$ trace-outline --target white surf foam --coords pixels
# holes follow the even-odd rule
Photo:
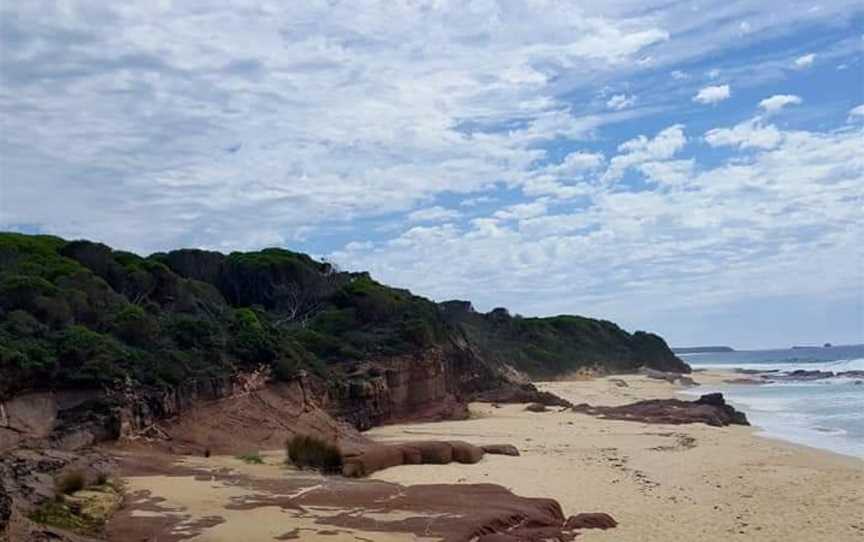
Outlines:
[[[744,363],[704,363],[688,362],[695,369],[724,369],[735,368],[749,370],[769,371],[776,370],[787,372],[791,372],[797,370],[815,370],[839,372],[852,371],[864,371],[864,358],[855,358],[857,359],[827,361],[823,362],[782,362]]]

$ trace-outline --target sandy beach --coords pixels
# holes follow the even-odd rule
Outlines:
[[[585,512],[606,512],[620,523],[614,530],[581,530],[579,541],[710,541],[735,539],[753,541],[864,540],[864,460],[758,437],[756,428],[741,426],[713,427],[702,424],[668,425],[602,419],[557,407],[538,413],[525,411],[525,405],[473,403],[469,420],[383,426],[366,433],[376,441],[461,440],[477,444],[512,443],[522,456],[487,455],[477,464],[407,465],[386,469],[361,480],[298,471],[285,464],[282,450],[261,453],[262,464],[248,464],[233,456],[203,457],[121,453],[127,499],[124,507],[108,525],[108,540],[191,540],[214,542],[245,540],[438,540],[418,533],[416,522],[431,524],[456,520],[477,504],[477,484],[497,484],[522,497],[547,497],[559,501],[565,516]],[[576,403],[614,406],[643,399],[674,397],[680,386],[642,376],[628,376],[542,383],[538,386]],[[730,375],[713,372],[693,375],[702,384],[719,383]],[[430,499],[429,484],[451,484],[439,498],[439,509]],[[452,509],[441,514],[441,502]]]
[[[607,531],[587,531],[579,538],[588,541],[753,540],[848,541],[864,539],[864,460],[755,436],[759,429],[739,426],[710,427],[703,424],[661,425],[609,420],[553,409],[544,413],[525,412],[523,405],[493,405],[471,404],[472,419],[465,421],[375,427],[369,434],[377,440],[460,439],[476,443],[511,442],[519,448],[522,457],[486,456],[478,465],[404,466],[375,473],[372,478],[406,484],[495,482],[522,496],[548,496],[559,500],[566,514],[581,512],[608,512],[620,522],[618,528]],[[619,405],[642,399],[674,397],[680,386],[634,375],[621,377],[542,383],[537,386],[577,403],[585,402],[595,405]],[[731,376],[720,372],[696,373],[693,379],[703,384],[717,383]],[[626,387],[616,384],[616,379],[625,381]]]

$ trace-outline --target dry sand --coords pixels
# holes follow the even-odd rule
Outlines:
[[[556,498],[568,515],[580,512],[608,512],[619,521],[619,528],[607,531],[585,531],[579,541],[710,541],[721,540],[798,541],[864,541],[864,461],[857,459],[759,437],[753,428],[738,426],[719,428],[699,424],[681,425],[650,425],[637,422],[605,420],[557,409],[542,413],[526,412],[521,404],[495,408],[488,404],[472,404],[472,420],[387,426],[374,429],[367,434],[378,441],[457,439],[480,444],[509,442],[521,449],[522,457],[488,456],[476,465],[407,465],[375,473],[372,478],[405,484],[490,482],[503,485],[519,495]],[[543,383],[538,386],[576,403],[586,402],[595,405],[618,405],[642,399],[672,397],[681,387],[639,375],[581,381]],[[730,376],[715,372],[694,374],[695,381],[705,384],[715,383]],[[625,380],[627,387],[615,385],[614,378]]]
[[[233,456],[191,457],[176,458],[171,462],[181,469],[189,469],[190,474],[185,476],[156,474],[124,477],[127,499],[122,513],[108,527],[108,540],[128,542],[133,539],[151,542],[190,540],[198,542],[230,542],[282,540],[302,540],[335,542],[358,541],[407,542],[433,539],[371,529],[359,530],[322,523],[322,518],[344,515],[361,514],[367,517],[375,513],[343,504],[336,492],[330,500],[333,506],[285,506],[268,503],[276,496],[291,498],[307,492],[325,490],[326,479],[318,474],[298,471],[284,464],[284,450],[261,453],[263,464],[249,464]],[[291,480],[298,487],[281,495],[266,483],[261,488],[249,482],[257,480],[262,482]],[[401,520],[398,513],[379,513],[381,521]],[[259,501],[259,505],[241,506]]]

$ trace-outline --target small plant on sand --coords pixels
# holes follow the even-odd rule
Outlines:
[[[61,476],[56,482],[56,488],[59,494],[63,494],[70,495],[85,488],[86,484],[86,480],[84,474],[78,471],[72,471]]]
[[[342,455],[338,446],[316,437],[305,435],[298,435],[287,439],[286,444],[287,461],[301,469],[309,468],[326,473],[336,473],[341,471],[342,465]]]
[[[258,452],[253,452],[255,453],[250,453],[239,455],[236,457],[248,464],[262,464],[264,463],[263,459]]]

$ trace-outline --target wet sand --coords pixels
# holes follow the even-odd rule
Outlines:
[[[701,424],[677,425],[650,425],[638,422],[606,420],[556,409],[543,413],[526,412],[522,405],[506,405],[496,408],[488,404],[471,404],[472,419],[465,421],[378,427],[367,434],[376,440],[458,439],[480,444],[509,441],[520,449],[522,457],[486,456],[478,465],[404,466],[375,473],[371,478],[407,484],[436,482],[461,484],[492,480],[520,495],[555,497],[566,514],[595,511],[608,512],[619,521],[619,527],[608,531],[583,531],[580,541],[757,540],[769,541],[864,540],[864,461],[756,436],[757,429],[742,426],[712,427]],[[538,386],[576,403],[586,402],[595,405],[619,405],[639,400],[674,397],[680,386],[642,376],[626,376],[582,381],[542,383]],[[726,373],[695,373],[694,380],[708,385],[732,377]],[[614,379],[623,380],[628,386],[619,386]]]

